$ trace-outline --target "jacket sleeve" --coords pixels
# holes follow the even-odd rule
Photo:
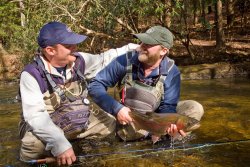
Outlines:
[[[95,77],[97,73],[103,69],[105,67],[114,59],[119,56],[124,54],[129,51],[136,49],[139,45],[131,43],[129,44],[124,46],[120,48],[112,49],[106,51],[100,54],[92,54],[81,52],[79,52],[83,57],[85,61],[85,77],[89,80]]]
[[[177,67],[175,67],[172,71],[166,78],[164,84],[164,99],[162,100],[157,112],[162,113],[176,113],[176,107],[179,100],[180,94],[180,86],[181,82],[180,73]]]
[[[97,74],[97,75],[90,83],[88,88],[89,92],[89,94],[92,98],[94,102],[107,112],[113,115],[116,115],[123,106],[122,104],[121,104],[107,93],[107,89],[116,85],[118,81],[122,80],[126,73],[126,56],[124,55],[117,58],[110,63],[110,64]]]
[[[58,128],[52,121],[48,113],[45,108],[45,104],[43,100],[43,95],[40,90],[40,88],[37,82],[34,77],[29,74],[29,73],[24,71],[21,75],[20,82],[20,88],[22,103],[22,107],[23,115],[25,122],[29,125],[32,130],[33,133],[42,141],[46,144],[45,150],[51,150],[51,153],[55,156],[56,156],[62,153],[68,149],[72,147],[68,140],[65,138],[64,134],[61,129]]]

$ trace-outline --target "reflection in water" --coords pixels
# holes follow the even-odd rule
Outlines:
[[[250,162],[250,141],[229,143],[232,141],[245,140],[250,139],[250,112],[248,111],[250,107],[250,89],[249,80],[233,80],[215,80],[193,81],[182,81],[181,100],[193,99],[198,101],[204,105],[205,113],[200,128],[192,133],[192,139],[187,142],[184,150],[182,143],[176,144],[174,151],[170,147],[170,141],[162,142],[154,145],[148,140],[137,142],[132,142],[106,141],[84,140],[80,142],[75,142],[77,154],[85,156],[79,157],[79,162],[74,166],[153,166],[157,167],[166,166],[222,166],[249,166]],[[17,161],[19,145],[18,133],[17,128],[19,119],[20,103],[15,103],[14,98],[18,88],[17,84],[12,85],[4,85],[0,86],[0,149],[0,166],[5,166],[9,165],[16,166],[27,166]],[[225,144],[217,144],[211,145],[214,143],[222,142]]]

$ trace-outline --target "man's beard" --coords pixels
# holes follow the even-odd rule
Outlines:
[[[145,53],[140,53],[138,57],[138,60],[142,63],[147,64],[145,65],[152,66],[153,65],[160,59],[160,55],[148,55]]]

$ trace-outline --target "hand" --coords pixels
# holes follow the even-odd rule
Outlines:
[[[57,163],[59,166],[62,165],[71,165],[75,160],[76,162],[76,157],[72,148],[70,148],[61,154],[57,156]]]
[[[136,50],[136,47],[137,49],[140,45],[134,43],[130,43],[128,44],[129,50]]]
[[[125,125],[130,123],[131,121],[132,123],[132,119],[129,115],[129,111],[130,113],[131,111],[128,107],[125,107],[121,108],[117,115],[117,119],[121,125],[122,124]]]
[[[142,51],[141,50],[141,46],[139,45],[134,49],[138,52]]]
[[[186,133],[182,130],[178,130],[176,125],[175,124],[171,124],[171,126],[167,129],[167,133],[171,136],[175,137],[176,136],[179,134],[184,137],[186,136]]]

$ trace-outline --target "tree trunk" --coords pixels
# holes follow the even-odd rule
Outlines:
[[[198,14],[199,0],[193,0],[193,16],[194,14],[193,22],[194,27],[198,22]]]
[[[184,1],[184,3],[183,7],[184,5],[183,10],[183,18],[186,29],[187,32],[188,30],[188,25],[187,21],[188,15],[188,9],[189,5],[188,1]]]
[[[205,28],[205,26],[207,21],[206,20],[206,14],[205,10],[206,8],[206,0],[201,0],[202,12],[202,23]]]
[[[227,18],[227,26],[230,27],[233,25],[234,19],[234,0],[226,0],[226,4]]]
[[[171,24],[171,19],[172,5],[171,0],[162,0],[162,3],[166,4],[165,5],[164,13],[163,16],[163,20],[162,18],[163,22],[163,26],[165,26],[169,28],[170,28]]]
[[[216,48],[218,49],[222,49],[225,45],[224,33],[223,29],[223,25],[222,8],[222,2],[221,0],[217,0],[217,2],[215,4],[215,17],[216,33]]]
[[[212,5],[209,5],[207,9],[208,9],[208,14],[211,14],[213,12]]]

